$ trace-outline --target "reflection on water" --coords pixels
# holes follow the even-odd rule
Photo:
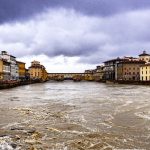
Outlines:
[[[67,81],[65,82],[49,82],[42,84],[36,84],[14,88],[15,89],[4,90],[0,91],[0,149],[19,150],[34,150],[38,149],[49,150],[80,150],[121,149],[149,149],[150,145],[150,103],[149,99],[150,95],[149,93],[150,87],[146,86],[124,85],[108,84],[89,82],[75,82]]]

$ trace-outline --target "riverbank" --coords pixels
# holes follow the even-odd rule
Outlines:
[[[32,80],[18,81],[1,81],[0,84],[0,90],[5,89],[13,88],[16,87],[26,85],[37,83],[39,83],[44,82],[38,79],[36,80]]]
[[[135,85],[150,85],[150,81],[131,81],[127,80],[129,81],[125,80],[106,80],[105,83],[109,83],[118,84],[122,84]]]

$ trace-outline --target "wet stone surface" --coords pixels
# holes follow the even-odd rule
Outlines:
[[[143,149],[148,150],[150,147],[150,109],[149,92],[150,88],[147,86],[119,85],[114,85],[98,83],[84,82],[77,83],[71,82],[48,82],[50,83],[32,85],[6,90],[0,91],[1,96],[0,101],[0,150],[94,150],[133,149]]]

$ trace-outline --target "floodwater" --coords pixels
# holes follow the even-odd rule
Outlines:
[[[63,82],[51,82],[29,85],[6,90],[0,90],[0,150],[106,150],[129,149],[141,149],[146,150],[150,149],[150,86],[125,85],[109,84],[90,82],[78,82],[67,81]]]

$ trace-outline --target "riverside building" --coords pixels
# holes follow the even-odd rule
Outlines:
[[[143,51],[143,53],[139,55],[139,59],[145,61],[146,63],[140,66],[140,80],[143,81],[150,81],[150,54],[146,53],[146,51]]]
[[[146,62],[146,63],[150,62],[150,54],[149,54],[145,51],[143,51],[143,53],[139,55],[139,59]]]
[[[97,66],[96,69],[95,73],[93,74],[95,82],[96,81],[103,81],[104,79],[104,66]]]
[[[7,60],[0,59],[0,80],[3,81],[10,80],[11,76],[10,63],[10,62],[5,61]]]
[[[110,60],[104,62],[104,71],[105,69],[104,74],[104,79],[107,80],[117,80],[117,64],[121,62],[122,60],[123,62],[123,59],[118,57],[118,58]]]
[[[84,78],[84,80],[89,81],[94,81],[94,76],[93,76],[96,71],[96,69],[93,69],[89,70],[85,70],[84,75],[85,73]]]
[[[33,61],[32,63],[31,61],[31,67],[30,65],[29,70],[30,78],[33,79],[38,79],[42,81],[46,81],[48,76],[47,72],[44,66],[39,63],[41,62],[37,61]]]
[[[146,63],[145,62],[145,61],[130,57],[126,58],[124,60],[117,64],[117,73],[116,71],[117,76],[117,80],[121,80],[134,81],[139,81],[140,79],[140,66]]]
[[[19,78],[18,67],[17,63],[16,62],[16,57],[8,54],[6,51],[2,51],[0,55],[0,59],[4,60],[6,62],[10,63],[10,79],[13,80],[17,80]]]
[[[26,78],[26,72],[25,63],[23,62],[17,61],[18,69],[19,79],[21,80],[25,80]]]
[[[144,64],[140,66],[140,80],[143,81],[150,81],[150,63],[146,63],[148,64]]]

